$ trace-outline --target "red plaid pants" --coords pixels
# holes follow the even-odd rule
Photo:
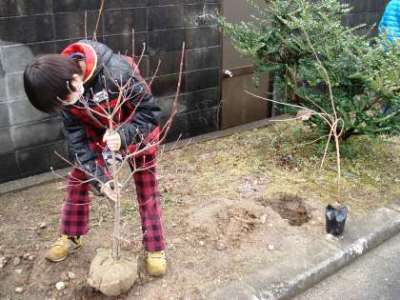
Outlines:
[[[133,173],[133,178],[135,183],[143,236],[143,244],[145,249],[151,252],[164,250],[165,246],[163,229],[161,217],[160,195],[156,175],[156,169],[155,167],[156,153],[148,155],[148,154],[132,159],[131,164],[135,164],[135,168],[144,168],[144,170]],[[75,167],[69,174],[68,179],[64,202],[62,209],[60,229],[61,234],[72,236],[83,235],[87,233],[89,229],[89,184],[83,182],[87,180],[86,174]]]

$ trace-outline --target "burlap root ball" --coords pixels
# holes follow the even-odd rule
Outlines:
[[[114,260],[111,256],[111,251],[106,249],[98,249],[97,254],[91,263],[88,280],[88,284],[92,287],[98,290],[107,296],[117,296],[130,290],[137,278],[137,269],[138,269],[136,257],[132,256],[133,257],[121,256],[119,260]]]

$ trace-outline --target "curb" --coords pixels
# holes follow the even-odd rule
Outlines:
[[[265,127],[271,124],[272,120],[282,118],[284,117],[278,117],[271,119],[265,119],[242,125],[193,137],[174,142],[166,143],[160,147],[164,147],[164,151],[169,151],[181,148],[191,144],[200,143],[215,139],[221,138],[245,131]],[[21,191],[27,189],[43,184],[61,181],[63,180],[57,177],[52,172],[49,172],[15,180],[0,184],[0,196],[8,193]],[[66,168],[57,170],[57,173],[65,177],[71,168]]]
[[[208,299],[219,300],[229,300],[233,299],[244,300],[286,300],[291,299],[305,291],[332,275],[336,273],[344,267],[349,265],[357,259],[396,235],[400,233],[400,214],[391,208],[381,208],[381,212],[397,213],[397,218],[365,236],[359,238],[343,249],[339,248],[336,254],[301,273],[293,278],[279,284],[269,284],[266,280],[260,285],[254,286],[248,282],[252,280],[234,282],[211,293]],[[263,281],[262,275],[258,277],[259,281]]]

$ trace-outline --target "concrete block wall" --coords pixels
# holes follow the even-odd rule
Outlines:
[[[132,36],[132,28],[135,28],[135,54],[142,53],[142,43],[146,43],[145,55],[141,65],[141,70],[146,77],[152,77],[160,58],[163,62],[153,85],[153,92],[164,111],[165,119],[170,109],[177,82],[181,44],[185,40],[187,48],[181,96],[179,100],[179,112],[169,136],[170,141],[180,136],[187,137],[216,130],[220,94],[221,42],[220,33],[214,21],[207,17],[200,17],[204,14],[213,14],[220,9],[220,0],[106,0],[105,10],[98,29],[98,40],[108,44],[113,50],[131,54]],[[52,167],[58,168],[65,164],[53,154],[55,150],[66,156],[67,148],[62,132],[61,119],[56,115],[47,115],[39,112],[30,105],[24,93],[22,83],[22,73],[26,65],[36,55],[47,53],[57,53],[69,43],[85,37],[85,20],[89,38],[94,30],[98,13],[100,0],[3,0],[0,3],[0,182],[6,181],[47,171]]]
[[[361,24],[366,24],[367,26],[361,30],[364,32],[369,32],[372,34],[376,34],[376,28],[378,25],[382,15],[385,7],[389,0],[342,0],[343,4],[344,3],[350,4],[353,8],[350,14],[346,16],[344,20],[345,24],[352,27]],[[374,28],[374,23],[376,25]]]

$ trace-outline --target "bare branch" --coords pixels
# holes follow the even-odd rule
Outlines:
[[[84,15],[84,25],[85,39],[88,39],[88,35],[87,24],[88,23],[87,18],[88,20],[87,15],[87,10],[85,10]]]
[[[285,106],[291,107],[299,109],[306,109],[313,113],[313,114],[322,118],[330,127],[332,123],[331,119],[331,115],[327,114],[322,112],[322,113],[315,110],[307,107],[279,101],[274,100],[260,96],[246,90],[244,92],[256,98],[267,101],[271,102]]]
[[[101,3],[98,16],[96,23],[96,24],[93,34],[93,40],[96,41],[97,41],[97,35],[98,29],[103,12],[104,8],[104,0],[101,0]]]

